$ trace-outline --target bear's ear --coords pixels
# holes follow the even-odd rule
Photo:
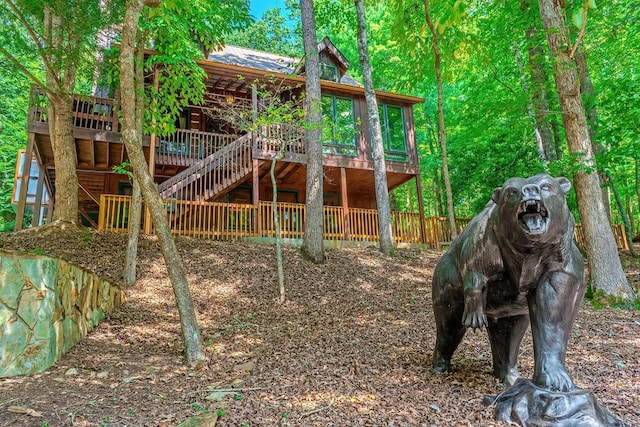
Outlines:
[[[495,188],[492,194],[491,198],[494,203],[498,204],[502,190],[501,186],[497,188]]]
[[[570,182],[567,178],[563,177],[560,177],[556,179],[561,188],[566,195],[570,190],[571,188],[571,184]]]

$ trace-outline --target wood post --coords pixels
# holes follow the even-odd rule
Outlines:
[[[35,134],[29,132],[26,150],[25,150],[22,170],[22,174],[20,178],[20,190],[18,198],[18,203],[14,228],[15,231],[21,230],[23,227],[24,214],[25,210],[28,187],[30,176],[30,171],[35,140]]]
[[[341,195],[343,214],[344,240],[350,240],[350,232],[351,234],[349,218],[348,197],[346,177],[346,172],[345,168],[340,168],[341,184]]]

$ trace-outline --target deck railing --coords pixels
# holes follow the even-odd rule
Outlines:
[[[612,229],[617,246],[620,249],[629,250],[629,244],[626,235],[625,229],[623,224],[613,224]],[[582,228],[582,224],[576,224],[575,231],[575,238],[577,243],[580,248],[586,248],[583,226]]]
[[[120,107],[118,102],[115,99],[73,94],[72,109],[73,126],[80,128],[105,131],[109,131],[120,132],[118,114]],[[44,92],[39,87],[33,86],[30,96],[30,107],[28,119],[30,123],[48,123],[48,118],[47,107],[49,102],[47,97]]]
[[[192,237],[222,240],[236,240],[245,237],[275,237],[276,233],[271,202],[261,202],[257,205],[213,202],[198,202],[182,200],[166,200],[167,215],[173,234]],[[336,206],[324,206],[324,239],[329,240],[378,241],[378,214],[376,210],[350,208],[346,223],[343,208]],[[392,226],[395,243],[424,243],[437,248],[450,244],[447,218],[439,217],[425,217],[423,236],[418,213],[392,212]],[[132,197],[103,194],[100,199],[99,230],[122,232],[128,231],[128,220]],[[282,238],[302,238],[304,233],[305,205],[297,203],[278,203],[277,208],[279,214]],[[612,227],[619,249],[629,249],[622,224]],[[577,224],[575,237],[580,246],[584,248],[584,239],[581,226]],[[460,232],[468,223],[469,219],[455,219]]]
[[[306,155],[306,150],[304,138],[304,128],[297,126],[282,124],[277,124],[268,126],[261,126],[258,130],[254,132],[254,148],[259,151],[267,152],[280,151],[281,144],[285,144],[284,153]]]
[[[190,166],[233,142],[238,139],[239,135],[229,134],[222,134],[183,129],[177,129],[174,133],[168,136],[158,137],[156,152],[157,152],[156,163],[162,164],[182,166]]]
[[[178,174],[161,183],[158,187],[161,197],[183,200],[207,200],[213,197],[220,191],[235,183],[251,171],[251,147],[252,141],[251,134],[246,134],[189,167]]]

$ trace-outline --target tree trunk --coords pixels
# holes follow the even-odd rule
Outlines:
[[[78,220],[78,182],[76,172],[76,157],[72,115],[73,101],[72,93],[75,85],[76,71],[76,63],[71,55],[65,62],[55,55],[64,56],[64,44],[65,30],[62,18],[51,8],[45,5],[43,19],[46,44],[49,49],[50,53],[46,58],[51,64],[62,64],[57,67],[45,67],[46,79],[50,102],[48,107],[49,129],[56,173],[53,220],[77,224]],[[66,33],[67,38],[71,38],[72,34]]]
[[[426,21],[432,35],[432,41],[434,53],[435,69],[437,82],[438,100],[439,136],[441,148],[442,164],[442,176],[445,186],[448,216],[452,238],[457,237],[457,229],[455,221],[455,214],[448,166],[446,142],[446,131],[444,118],[443,95],[443,91],[441,71],[441,59],[440,55],[438,33],[431,19],[429,8],[429,0],[424,0],[425,14]]]
[[[598,123],[595,93],[589,72],[586,60],[586,56],[583,47],[579,46],[576,52],[575,59],[578,69],[578,73],[580,84],[580,91],[584,104],[585,111],[589,134],[593,151],[597,155],[606,151],[606,147],[599,143],[597,139],[597,131]],[[603,202],[609,221],[611,221],[610,192],[607,184],[609,176],[604,172],[604,168],[600,167],[599,174]]]
[[[132,179],[132,200],[130,209],[129,224],[129,232],[123,279],[126,284],[130,285],[134,283],[136,279],[136,263],[140,226],[142,214],[142,197],[140,187],[137,179]],[[144,37],[139,36],[137,46],[135,68],[135,88],[136,92],[135,105],[135,123],[137,138],[142,142],[143,130],[144,102],[144,61]]]
[[[286,296],[284,281],[283,259],[282,254],[281,230],[279,214],[277,204],[277,182],[275,173],[275,169],[277,161],[282,159],[284,153],[285,143],[281,142],[278,153],[273,157],[270,168],[270,176],[273,188],[272,209],[275,229],[276,249],[277,270],[279,290],[279,301],[281,305],[285,302]]]
[[[441,187],[439,172],[442,169],[438,168],[433,168],[434,195],[436,200],[436,215],[440,217],[444,216],[444,212],[442,200]],[[429,144],[430,154],[435,155],[437,154],[437,150],[434,142],[438,139],[430,124],[428,123],[428,129],[431,136],[427,138],[428,144]]]
[[[583,227],[588,255],[588,263],[591,279],[590,285],[593,290],[625,299],[633,297],[633,291],[628,283],[619,258],[616,243],[603,205],[598,176],[581,99],[575,65],[570,56],[570,45],[564,20],[565,12],[561,0],[539,0],[539,9],[546,33],[549,48],[554,57],[554,74],[568,146],[572,154],[578,155],[581,162],[580,168],[573,174],[581,220]]]
[[[134,172],[134,176],[139,182],[143,196],[150,211],[173,289],[179,313],[185,345],[186,361],[193,366],[205,358],[205,353],[203,348],[192,299],[185,271],[171,232],[165,212],[165,206],[158,192],[155,184],[148,170],[135,122],[135,103],[136,95],[134,81],[134,42],[136,35],[139,17],[144,5],[144,0],[133,0],[128,2],[123,23],[122,40],[120,51],[120,83],[122,106],[122,135]]]
[[[325,259],[323,235],[323,154],[321,142],[322,124],[321,98],[319,60],[317,45],[313,0],[300,0],[300,5],[302,20],[303,39],[305,52],[305,68],[306,90],[305,108],[307,113],[305,136],[307,157],[306,198],[306,209],[303,244],[301,249],[304,256],[308,259],[317,264],[323,263]]]
[[[386,174],[386,167],[378,108],[372,77],[372,69],[369,59],[366,28],[366,18],[364,0],[355,0],[357,20],[357,38],[360,64],[362,69],[368,116],[368,125],[374,169],[374,178],[378,215],[380,251],[390,257],[394,252],[394,245],[391,224],[391,213],[389,203],[389,193]]]
[[[530,89],[524,71],[524,66],[521,54],[517,43],[514,43],[514,52],[517,65],[520,73],[520,77],[523,91],[527,97],[527,113],[532,124],[534,137],[538,151],[538,156],[546,171],[548,172],[548,167],[549,159],[547,158],[547,154],[545,150],[544,135],[538,123],[533,101],[532,97],[530,95]]]
[[[558,157],[549,118],[549,109],[546,89],[548,80],[548,76],[545,67],[543,50],[537,40],[538,30],[534,23],[525,31],[525,37],[528,43],[528,59],[532,85],[532,99],[536,129],[536,135],[539,139],[546,161],[551,162],[558,160]],[[521,1],[521,8],[528,12],[531,6],[527,1]]]
[[[78,182],[76,172],[76,163],[75,142],[73,134],[72,117],[72,95],[58,95],[51,100],[48,109],[50,138],[51,140],[56,174],[55,185],[54,221],[59,221],[77,224],[78,214]]]
[[[130,210],[130,214],[128,219],[129,225],[127,248],[123,273],[123,280],[126,285],[132,285],[136,280],[136,263],[139,232],[140,228],[141,216],[142,196],[140,186],[135,177],[132,181],[132,198]]]
[[[559,122],[555,116],[550,119],[551,130],[552,129],[554,145],[557,157],[558,160],[562,159],[563,155],[563,139],[561,135]],[[554,102],[553,110],[556,110]]]

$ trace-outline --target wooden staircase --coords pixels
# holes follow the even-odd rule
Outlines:
[[[173,177],[159,184],[158,189],[162,199],[173,199],[199,201],[207,201],[215,198],[234,187],[250,174],[252,170],[252,133],[247,133],[219,150],[200,160]]]

